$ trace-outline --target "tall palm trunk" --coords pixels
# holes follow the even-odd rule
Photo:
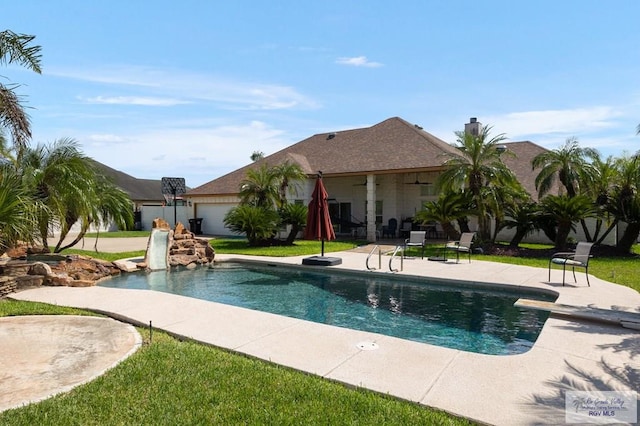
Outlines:
[[[559,251],[567,251],[567,242],[571,229],[571,222],[561,221],[558,224],[556,237],[555,244],[555,249]]]
[[[618,242],[616,247],[618,252],[625,254],[631,253],[632,246],[636,243],[640,234],[640,222],[635,222],[633,223],[629,223],[625,229],[622,236]]]

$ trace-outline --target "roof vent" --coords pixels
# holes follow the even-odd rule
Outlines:
[[[422,128],[424,127],[419,126],[418,124],[414,124],[414,127],[420,130],[424,129]]]
[[[328,140],[332,140],[331,139],[335,138],[336,134],[337,133],[331,133],[329,134],[328,134],[326,139]]]

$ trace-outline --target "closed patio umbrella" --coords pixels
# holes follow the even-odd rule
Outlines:
[[[333,240],[336,238],[329,214],[328,203],[328,195],[322,180],[322,173],[319,171],[312,196],[312,198],[308,206],[307,222],[305,230],[305,239],[312,239],[321,240],[321,256],[324,256],[324,244],[325,240]]]
[[[341,258],[329,258],[324,256],[324,244],[325,240],[333,240],[336,238],[329,214],[328,201],[328,195],[322,181],[322,172],[319,172],[312,195],[312,198],[308,206],[307,222],[304,235],[304,239],[310,239],[321,240],[321,256],[303,259],[303,264],[328,266],[332,265],[341,264]]]

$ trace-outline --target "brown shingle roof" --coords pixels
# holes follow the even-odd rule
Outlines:
[[[535,179],[540,170],[532,170],[532,159],[539,154],[548,150],[530,141],[522,141],[516,142],[503,143],[507,149],[515,154],[515,157],[505,155],[502,157],[504,162],[513,172],[524,187],[527,192],[531,195],[534,200],[538,200],[537,192],[535,186]]]
[[[288,159],[299,164],[307,174],[312,175],[321,170],[325,176],[355,175],[369,173],[394,173],[402,171],[435,170],[440,169],[447,156],[459,152],[453,146],[398,117],[394,117],[367,128],[317,134],[304,140],[228,174],[204,184],[188,192],[189,196],[201,196],[217,194],[236,194],[247,169],[257,167],[264,163],[272,165],[280,164]]]
[[[161,180],[139,179],[105,165],[94,160],[95,165],[103,174],[111,179],[117,186],[128,194],[132,201],[136,202],[153,201],[164,201],[161,188]]]

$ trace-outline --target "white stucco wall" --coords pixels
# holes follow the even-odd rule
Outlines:
[[[156,218],[163,218],[171,227],[175,227],[175,222],[181,222],[188,230],[189,226],[188,218],[191,218],[191,208],[188,206],[175,206],[175,221],[174,218],[174,206],[145,205],[140,208],[141,216],[142,230],[151,230],[153,221]]]

